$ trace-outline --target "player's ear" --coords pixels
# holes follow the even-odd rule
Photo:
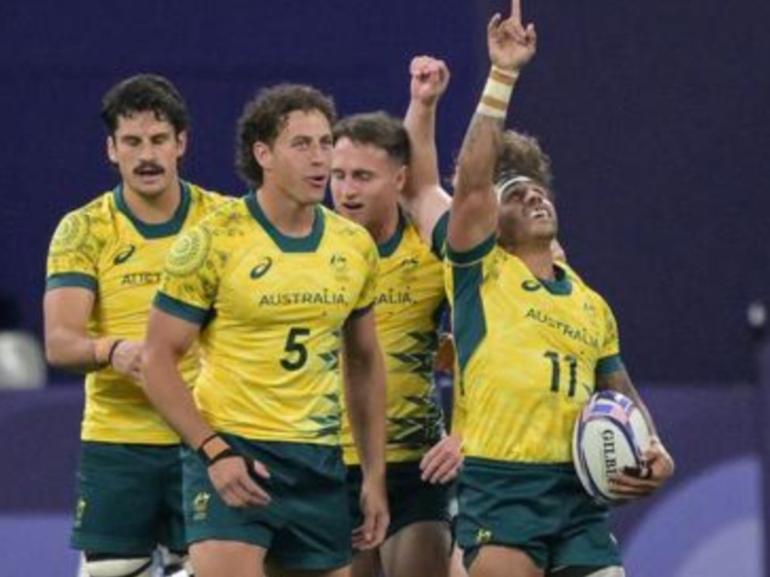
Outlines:
[[[117,153],[115,144],[115,140],[113,135],[107,135],[106,145],[107,153],[109,159],[112,163],[117,164]]]
[[[188,135],[187,131],[181,131],[176,135],[177,145],[177,152],[178,158],[183,157],[186,151],[188,140]]]
[[[270,168],[272,164],[272,151],[269,145],[261,141],[256,141],[252,147],[252,153],[256,161],[264,170]]]
[[[396,174],[395,179],[395,185],[399,193],[401,193],[406,185],[408,173],[408,169],[406,165],[402,165]]]

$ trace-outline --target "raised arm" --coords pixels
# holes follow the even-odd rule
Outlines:
[[[446,191],[441,187],[435,131],[437,104],[446,89],[450,78],[449,69],[443,61],[427,56],[416,56],[410,64],[410,103],[404,120],[404,124],[409,134],[411,143],[411,158],[409,168],[409,180],[401,195],[401,203],[417,226],[423,239],[427,242],[431,243],[434,228],[438,220],[449,208],[451,200]]]
[[[467,251],[477,246],[496,231],[498,203],[494,190],[494,169],[501,142],[501,136],[513,88],[520,71],[533,56],[536,48],[536,34],[533,24],[522,26],[520,0],[512,0],[510,17],[503,20],[500,14],[495,14],[489,22],[487,30],[488,51],[492,66],[487,82],[465,136],[458,161],[457,182],[454,194],[448,232],[448,244],[455,251]]]

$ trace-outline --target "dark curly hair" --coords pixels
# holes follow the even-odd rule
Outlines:
[[[551,159],[541,148],[537,139],[530,135],[512,130],[506,130],[502,136],[501,143],[495,167],[495,182],[502,175],[508,173],[515,173],[529,178],[537,182],[552,192],[554,178],[551,167]]]
[[[404,165],[408,165],[410,161],[411,151],[409,136],[401,120],[382,111],[352,115],[341,120],[335,125],[333,132],[335,144],[340,138],[347,138],[356,144],[371,145],[384,149],[389,157]]]
[[[117,128],[120,117],[128,117],[134,114],[148,111],[153,112],[158,119],[168,121],[173,127],[176,134],[189,129],[189,118],[186,104],[180,93],[172,83],[164,77],[153,74],[140,74],[123,80],[111,88],[102,99],[101,117],[110,135],[114,135]]]
[[[262,142],[271,147],[278,135],[283,128],[290,113],[296,111],[317,111],[324,115],[332,126],[336,120],[336,112],[333,99],[308,85],[282,84],[260,90],[256,96],[246,104],[237,125],[236,158],[236,167],[240,175],[251,187],[258,188],[263,183],[263,171],[253,154],[253,147],[256,142]]]

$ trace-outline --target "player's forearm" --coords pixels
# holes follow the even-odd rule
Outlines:
[[[464,139],[458,162],[458,185],[454,195],[483,194],[490,190],[494,182],[494,172],[499,150],[501,146],[501,138],[510,100],[519,74],[519,69],[504,70],[492,65],[483,91],[480,97],[476,110]]]
[[[647,407],[630,378],[630,377],[625,369],[622,369],[601,377],[597,385],[599,389],[605,389],[617,391],[632,400],[642,413],[648,425],[653,436],[658,437],[657,429],[650,413]]]
[[[410,103],[404,120],[404,124],[411,140],[410,179],[409,186],[404,189],[407,200],[423,189],[430,187],[439,187],[440,183],[435,135],[436,111],[436,105],[428,105],[419,100],[412,99]]]
[[[385,367],[381,354],[378,350],[365,357],[360,355],[349,355],[345,360],[345,380],[347,407],[354,438],[359,454],[364,475],[385,475],[386,417]]]
[[[158,350],[154,347],[146,347],[143,359],[144,388],[148,398],[157,411],[184,440],[190,447],[196,448],[213,433],[212,429],[202,416],[195,405],[192,395],[177,368],[177,358],[172,352]]]
[[[54,328],[47,331],[45,337],[45,350],[47,362],[54,367],[70,371],[85,373],[105,367],[109,364],[109,356],[115,339],[107,338],[94,339],[67,328]]]
[[[465,136],[458,160],[457,175],[457,182],[454,199],[455,203],[461,202],[467,197],[483,194],[491,194],[494,181],[494,169],[496,160],[501,143],[501,137],[503,126],[503,119],[475,113]]]

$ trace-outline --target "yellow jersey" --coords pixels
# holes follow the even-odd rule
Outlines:
[[[387,437],[386,462],[399,462],[419,460],[428,449],[443,437],[443,413],[434,387],[433,374],[434,359],[438,343],[437,329],[445,298],[441,249],[444,242],[430,247],[422,240],[415,226],[401,213],[396,231],[390,239],[378,246],[380,264],[375,309],[378,338],[385,357],[387,385]],[[349,465],[360,463],[354,444],[349,420],[345,417],[343,431],[344,462]]]
[[[568,267],[560,263],[555,264],[556,281],[538,280],[520,259],[504,250],[491,237],[474,249],[460,253],[449,250],[445,268],[445,279],[453,313],[453,327],[461,372],[456,393],[457,413],[454,424],[461,429],[465,454],[474,457],[526,463],[561,463],[571,461],[571,433],[578,413],[595,388],[597,374],[615,371],[622,367],[616,323],[609,306]]]
[[[48,253],[46,291],[61,287],[81,287],[94,291],[96,300],[88,325],[88,334],[93,337],[110,337],[134,340],[144,339],[149,311],[160,280],[167,253],[177,234],[196,224],[215,207],[229,201],[228,197],[206,191],[195,185],[181,182],[181,203],[172,218],[163,224],[145,224],[132,214],[126,203],[120,186],[98,197],[86,205],[67,214],[60,222],[53,236]],[[179,437],[152,408],[139,383],[108,368],[88,373],[85,380],[86,400],[80,438],[89,441],[152,444],[170,444],[179,442]],[[182,361],[181,370],[191,381],[197,371],[197,362],[194,349]]]
[[[224,207],[178,239],[169,254],[155,307],[200,326],[201,371],[195,380],[194,393],[198,409],[215,430],[253,439],[335,445],[340,444],[341,390],[339,359],[342,326],[349,317],[366,312],[374,304],[378,261],[376,246],[366,230],[318,205],[311,233],[303,238],[287,237],[275,228],[263,212],[254,193]]]

